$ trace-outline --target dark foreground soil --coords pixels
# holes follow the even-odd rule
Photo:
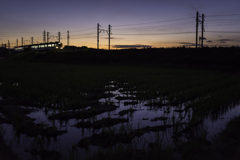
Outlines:
[[[0,138],[0,160],[18,160],[18,156],[14,154],[13,153],[10,147],[6,145],[6,144],[3,138]]]

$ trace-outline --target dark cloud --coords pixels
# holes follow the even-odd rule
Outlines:
[[[205,36],[204,38],[203,36],[203,40],[206,40]],[[199,39],[202,39],[202,37],[199,37]]]
[[[212,42],[213,41],[209,40],[205,42],[212,43]]]
[[[189,45],[187,44],[192,44],[194,43],[185,42],[181,42],[178,44],[184,44]]]
[[[224,43],[232,41],[230,42],[240,42],[240,40],[238,39],[221,39],[217,40],[221,42],[219,43]]]
[[[221,39],[217,40],[221,42],[219,43],[227,43],[229,41],[233,41],[235,40],[227,39]]]
[[[234,40],[226,39],[220,39],[217,41],[232,41]]]
[[[110,37],[110,39],[123,39],[125,38],[120,38]],[[109,39],[107,36],[105,39]]]
[[[182,45],[187,47],[196,46],[196,43],[182,42],[178,43],[181,44],[182,44]],[[199,43],[198,46],[200,46]]]
[[[153,47],[149,45],[135,44],[137,45],[115,45],[111,47],[116,48],[138,48],[149,47]]]

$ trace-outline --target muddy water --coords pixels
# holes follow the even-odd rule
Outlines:
[[[119,106],[116,110],[100,114],[95,117],[95,120],[100,120],[107,117],[116,118],[124,118],[130,121],[123,123],[123,124],[127,130],[135,130],[149,126],[151,127],[163,125],[171,125],[177,122],[183,124],[177,129],[181,130],[185,127],[184,123],[188,123],[192,115],[191,109],[187,112],[184,111],[178,112],[185,107],[185,103],[177,107],[167,106],[152,108],[148,106],[144,106],[149,102],[145,101],[140,101],[136,104],[132,105],[126,105],[126,102],[132,102],[132,100],[121,100],[115,99],[119,96],[124,97],[131,96],[131,95],[121,92],[122,88],[109,92],[115,95],[115,97],[103,99],[98,100],[103,103],[107,101]],[[75,146],[82,138],[89,137],[95,133],[101,133],[101,128],[100,130],[89,128],[90,129],[76,128],[74,125],[82,120],[72,119],[67,121],[53,120],[49,120],[47,117],[55,112],[49,110],[34,108],[30,107],[30,108],[36,110],[28,115],[30,118],[36,118],[35,123],[44,124],[50,126],[56,126],[60,130],[67,130],[67,133],[56,137],[57,138],[43,139],[44,149],[50,150],[54,149],[64,155],[71,155],[73,152],[83,157],[89,152],[85,149],[77,147]],[[33,148],[40,147],[36,143],[36,138],[29,137],[23,134],[16,135],[13,125],[7,124],[2,124],[2,126],[5,130],[4,138],[9,146],[11,146],[14,152],[22,159],[31,159],[32,157],[29,151]],[[240,114],[240,105],[231,105],[228,110],[217,115],[215,119],[209,117],[203,121],[203,125],[206,129],[208,139],[210,140],[218,133],[225,128],[225,126],[231,119]],[[174,128],[172,127],[165,130],[166,131],[153,132],[151,131],[143,134],[141,137],[137,137],[133,139],[133,143],[137,143],[138,149],[148,149],[148,143],[153,143],[157,140],[162,141],[163,144],[168,145],[174,145],[174,140],[172,137]],[[135,112],[126,114],[121,116],[117,113],[131,108],[136,110]],[[157,117],[165,117],[167,120],[153,120]],[[110,128],[116,128],[117,131],[122,124],[118,124]],[[88,148],[91,150],[97,149],[99,147],[91,146]],[[91,120],[85,118],[85,122]],[[115,87],[114,85],[105,87]],[[29,108],[29,107],[24,106],[22,107]],[[41,157],[34,157],[38,159]]]

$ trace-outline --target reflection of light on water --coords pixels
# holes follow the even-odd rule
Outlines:
[[[20,134],[16,135],[15,132],[13,125],[5,124],[0,125],[4,128],[5,132],[4,137],[3,137],[5,140],[7,145],[11,147],[13,152],[19,156],[20,160],[30,159],[35,158],[30,154],[30,150],[36,147],[37,147],[37,145],[34,138],[33,137],[29,137],[23,134]],[[43,141],[44,149],[49,150],[55,150],[62,154],[64,153],[66,156],[70,153],[67,152],[83,138],[81,135],[85,135],[86,136],[90,135],[91,131],[86,129],[79,129],[75,127],[70,127],[68,123],[68,133],[54,138],[53,137],[48,139],[48,141],[45,137]],[[76,151],[83,157],[85,153],[84,149],[78,148],[74,149],[79,151]],[[40,135],[39,138],[41,138]]]
[[[30,149],[31,143],[33,139],[34,138],[29,137],[25,135],[21,134],[18,136],[15,135],[15,130],[13,126],[14,125],[6,124],[1,124],[5,131],[3,138],[5,139],[7,145],[11,147],[14,154],[18,155],[20,159],[28,159],[31,157],[31,153],[24,151]]]
[[[240,115],[240,105],[238,105],[234,108],[231,108],[231,110],[229,110],[225,113],[219,116],[221,117],[217,118],[219,119],[213,120],[209,117],[210,118],[205,119],[204,123],[207,127],[207,134],[208,132],[207,138],[210,140],[217,134],[226,128],[226,126],[231,120],[232,119],[235,117]]]
[[[183,110],[190,102],[183,103],[172,107],[166,97],[158,97],[154,99],[144,100],[139,101],[139,100],[132,100],[139,93],[136,91],[124,91],[124,88],[119,88],[115,90],[117,86],[117,82],[111,80],[108,85],[105,86],[106,89],[109,88],[115,91],[108,91],[105,93],[111,93],[115,96],[108,98],[103,98],[98,101],[101,103],[112,103],[118,106],[115,111],[106,112],[95,116],[95,120],[100,120],[107,117],[116,118],[124,118],[129,120],[129,122],[122,123],[126,128],[133,131],[137,129],[143,128],[148,126],[151,127],[165,125],[171,125],[175,123],[183,123],[179,127],[179,131],[185,127],[185,123],[188,123],[191,119],[193,112],[191,108],[187,111]],[[33,122],[37,124],[44,124],[47,126],[54,126],[61,130],[67,130],[67,133],[50,139],[50,143],[45,147],[57,149],[60,153],[65,152],[70,148],[70,150],[83,138],[92,136],[94,133],[97,134],[101,133],[101,129],[98,130],[91,128],[86,129],[82,128],[77,128],[73,126],[82,120],[72,119],[66,121],[54,120],[49,120],[48,116],[55,113],[59,113],[60,111],[43,108],[42,109],[31,107],[26,107],[22,106],[22,108],[27,108],[34,109],[34,111],[26,116],[37,119]],[[165,145],[173,145],[174,139],[172,138],[173,132],[178,127],[171,127],[173,128],[168,128],[164,131],[154,132],[150,131],[145,133],[140,137],[135,137],[132,141],[138,144],[138,149],[148,149],[148,143],[154,143],[157,139]],[[230,109],[215,120],[208,118],[204,120],[204,124],[208,127],[207,131],[208,135],[207,138],[209,139],[222,130],[229,121],[240,113],[240,106],[237,106]],[[22,134],[16,140],[13,127],[14,126],[5,124],[3,126],[7,128],[6,133],[4,137],[9,143],[15,153],[24,155],[29,157],[29,153],[25,153],[24,149],[31,149],[31,143],[33,139]],[[117,113],[131,108],[137,110],[131,114],[129,113],[121,116]],[[148,103],[160,102],[165,105],[158,107],[154,107],[144,106]],[[167,120],[150,121],[156,117],[166,117]],[[131,102],[133,101],[137,101],[139,104],[128,105],[124,105],[124,102]],[[122,124],[117,124],[109,128],[116,128],[116,132],[120,128]],[[75,148],[83,155],[85,154],[85,150],[78,147]],[[92,118],[87,118],[83,120],[92,122]],[[95,146],[90,146],[89,149],[99,149]],[[126,99],[122,100],[116,99],[118,97],[125,97]],[[87,109],[91,109],[91,106],[84,108]],[[88,95],[88,93],[82,93],[82,95]],[[194,101],[198,101],[197,97]],[[126,82],[125,85],[129,85]]]
[[[18,82],[14,82],[13,85],[14,86],[19,86],[19,83]]]
[[[105,88],[111,88],[115,87],[115,85],[105,85]]]

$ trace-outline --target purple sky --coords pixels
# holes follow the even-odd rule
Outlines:
[[[52,37],[49,41],[57,41],[57,32],[61,32],[62,37],[61,41],[65,46],[67,43],[67,32],[69,29],[70,35],[70,45],[85,46],[97,48],[97,23],[101,24],[101,29],[107,30],[109,23],[112,27],[111,44],[111,48],[119,48],[129,46],[133,47],[138,46],[167,47],[187,45],[185,46],[190,46],[195,44],[196,18],[196,11],[205,15],[205,28],[204,37],[206,37],[204,44],[211,46],[219,45],[223,46],[228,45],[239,45],[240,39],[240,0],[234,0],[223,1],[217,0],[164,0],[123,0],[119,1],[113,0],[104,0],[100,1],[94,0],[43,0],[39,1],[27,0],[4,0],[0,6],[0,43],[6,43],[10,41],[12,47],[16,45],[16,38],[21,45],[21,37],[25,39],[24,43],[27,45],[33,36],[35,43],[43,43],[43,31],[49,32]],[[107,33],[100,33],[100,48],[107,48],[108,44]],[[202,28],[199,25],[199,36]]]

